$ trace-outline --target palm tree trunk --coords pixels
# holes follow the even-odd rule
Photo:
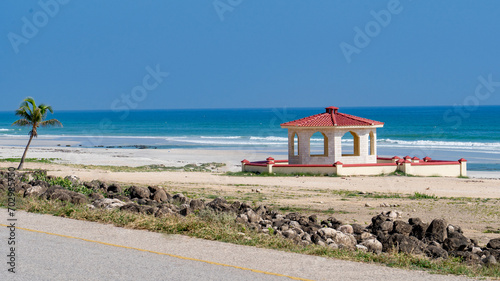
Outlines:
[[[33,138],[33,134],[30,134],[30,136],[29,140],[22,157],[20,163],[18,167],[18,170],[22,170],[23,168],[23,166],[27,152],[31,142]]]

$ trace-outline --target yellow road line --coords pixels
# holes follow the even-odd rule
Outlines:
[[[168,256],[180,259],[201,262],[209,264],[222,266],[234,268],[242,270],[250,271],[263,274],[276,276],[289,278],[293,280],[311,281],[312,280],[303,278],[290,276],[276,273],[269,272],[253,269],[231,265],[215,262],[199,259],[187,257],[171,254],[142,249],[138,248],[120,245],[98,241],[82,238],[65,235],[24,228],[16,227],[16,229],[19,229],[32,232],[39,233],[56,236],[73,239],[110,246],[134,250]],[[0,226],[7,227],[9,225],[0,224]]]

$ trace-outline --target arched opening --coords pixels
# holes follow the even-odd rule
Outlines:
[[[374,136],[373,131],[370,131],[369,136],[368,145],[369,145],[368,149],[369,153],[369,155],[374,155],[375,153],[375,140]]]
[[[292,142],[293,140],[292,151],[292,155],[297,156],[299,155],[299,139],[297,133],[294,133],[293,139]]]
[[[310,140],[310,156],[328,156],[328,140],[327,136],[323,133],[319,132],[315,132],[311,137]]]
[[[360,142],[359,137],[355,132],[350,131],[346,133],[345,133],[341,140],[342,146],[342,156],[358,156],[360,155],[359,142]]]

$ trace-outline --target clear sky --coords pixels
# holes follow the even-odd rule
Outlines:
[[[33,96],[37,101],[50,104],[57,110],[106,110],[123,107],[138,109],[206,108],[364,106],[458,105],[465,104],[500,105],[500,1],[418,0],[345,1],[253,0],[135,0],[1,0],[0,5],[0,111],[13,110],[25,96]]]

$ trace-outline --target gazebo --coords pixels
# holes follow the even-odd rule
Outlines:
[[[326,108],[326,112],[299,119],[281,124],[281,127],[288,129],[288,164],[332,164],[337,162],[341,162],[345,164],[360,164],[377,163],[376,129],[383,127],[384,123],[339,112],[337,107],[332,106]],[[348,152],[342,150],[342,139],[347,133],[352,135],[353,148]],[[311,139],[313,135],[322,138],[322,146],[319,152],[311,150]]]
[[[452,161],[434,160],[429,157],[422,158],[406,156],[402,158],[397,156],[391,157],[377,157],[376,129],[383,127],[384,123],[339,112],[337,107],[326,107],[326,112],[310,116],[281,124],[282,128],[288,129],[288,159],[276,160],[272,157],[268,157],[265,161],[249,161],[245,159],[241,161],[242,172],[277,174],[311,174],[348,176],[367,175],[382,175],[394,173],[398,171],[408,175],[425,176],[440,176],[463,177],[467,175],[467,160],[463,159]],[[352,145],[344,145],[351,140],[346,140],[352,134]],[[319,148],[315,145],[311,146],[311,140],[320,143]]]

